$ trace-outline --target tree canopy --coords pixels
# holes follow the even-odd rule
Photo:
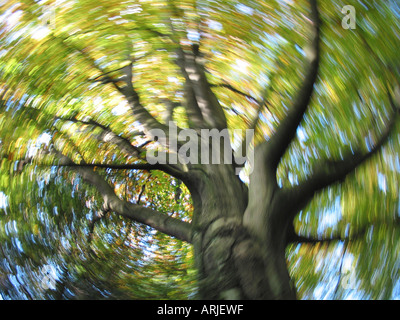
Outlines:
[[[145,156],[160,145],[147,134],[149,129],[167,126],[171,120],[181,128],[197,127],[200,120],[209,127],[239,129],[254,128],[255,134],[251,148],[269,140],[285,120],[299,89],[306,82],[308,61],[314,57],[309,1],[270,0],[266,1],[166,0],[115,1],[111,0],[13,1],[0,3],[0,297],[4,299],[117,299],[193,299],[197,291],[195,259],[187,231],[193,219],[193,199],[180,171],[172,165],[149,166]],[[399,121],[394,121],[393,109],[400,106],[400,66],[398,60],[400,37],[400,7],[396,1],[325,1],[318,1],[320,25],[319,68],[311,85],[314,92],[300,125],[294,129],[295,137],[277,160],[277,183],[280,188],[294,190],[308,184],[317,184],[315,196],[294,219],[294,231],[286,248],[286,258],[291,279],[300,299],[395,299],[400,297],[400,213],[399,190],[400,168]],[[116,197],[136,210],[121,209],[120,214],[103,205],[111,187]],[[326,174],[321,163],[333,165],[332,182],[342,175],[340,183],[319,187],[318,173]],[[348,4],[355,8],[356,28],[343,28],[342,21],[346,15],[341,9]],[[206,79],[198,92],[188,84],[197,75]],[[200,111],[199,101],[202,96],[208,96],[210,113]],[[338,168],[350,155],[354,161],[343,174]],[[198,60],[192,75],[187,51]],[[247,164],[239,176],[245,184],[249,183]],[[231,136],[236,148],[241,143]]]

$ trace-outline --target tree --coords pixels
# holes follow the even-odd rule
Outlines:
[[[357,240],[376,253],[381,250],[370,242],[389,241],[393,246],[385,260],[398,264],[398,155],[397,127],[399,70],[396,48],[399,31],[395,2],[385,1],[372,4],[306,0],[293,3],[282,1],[169,1],[95,1],[54,2],[10,1],[3,5],[1,25],[1,78],[2,210],[11,217],[3,220],[3,257],[14,250],[18,251],[17,265],[20,270],[43,267],[59,269],[55,284],[62,298],[112,295],[118,297],[128,283],[137,290],[130,297],[157,297],[145,294],[147,289],[159,285],[158,297],[181,297],[180,288],[193,288],[193,272],[186,273],[194,264],[197,275],[197,296],[209,299],[291,299],[308,294],[302,286],[304,268],[310,268],[298,256],[307,261],[309,244],[317,253],[321,243],[343,250],[335,295],[341,295],[342,268],[350,251],[362,257]],[[244,134],[240,143],[230,130],[228,152],[242,154],[253,152],[254,160],[244,166],[240,161],[224,161],[222,146],[207,139],[206,149],[213,155],[219,151],[216,163],[209,157],[201,158],[204,149],[191,148],[189,163],[175,162],[178,149],[185,147],[193,131],[199,140],[204,129],[220,133],[227,129],[253,129],[255,134],[250,147]],[[4,288],[16,285],[27,299],[41,295],[32,289],[40,281],[34,276],[25,281],[17,278],[2,279]],[[346,209],[334,224],[326,228],[319,213],[337,203]],[[356,29],[343,29],[341,7],[353,3],[358,18]],[[392,297],[398,270],[380,282],[386,289],[381,297]],[[359,263],[358,278],[375,273],[371,264]],[[87,278],[96,278],[97,289],[84,284]],[[114,277],[107,277],[107,270],[122,270]],[[5,259],[2,268],[10,270],[13,263]],[[38,246],[46,258],[34,256]],[[364,284],[361,288],[368,292],[378,292]],[[3,293],[13,297],[12,289],[3,289]],[[175,287],[166,292],[163,283]],[[170,280],[167,274],[182,275]],[[106,269],[101,271],[103,261],[108,261]],[[171,129],[176,124],[176,135]]]

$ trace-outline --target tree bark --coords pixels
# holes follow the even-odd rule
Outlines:
[[[234,168],[230,165],[210,165],[192,175],[192,180],[188,185],[191,190],[195,208],[193,224],[193,233],[192,242],[194,246],[197,267],[199,272],[199,298],[204,299],[295,299],[295,294],[290,282],[285,259],[285,232],[267,232],[265,237],[259,237],[256,232],[253,223],[258,224],[258,220],[254,219],[250,222],[244,218],[252,214],[258,215],[260,211],[250,212],[251,208],[247,208],[248,202],[248,192],[245,186],[235,174]],[[274,224],[277,222],[272,219],[265,222],[271,226],[266,230],[278,230],[282,227]],[[276,207],[276,200],[272,199],[264,202],[266,207]]]

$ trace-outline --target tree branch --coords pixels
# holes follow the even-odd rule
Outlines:
[[[272,88],[272,84],[275,74],[273,74],[269,77],[270,81],[268,88],[265,89],[262,95],[264,99],[260,100],[250,97],[258,104],[256,116],[253,118],[248,128],[254,132],[257,128],[260,118],[262,112],[263,112],[264,105],[269,112],[272,116],[272,113],[268,106],[268,94]],[[239,147],[235,150],[235,154],[240,153],[240,156],[247,155],[247,149],[249,146],[249,141],[247,141],[246,134],[243,134]],[[243,95],[249,98],[247,94],[243,93],[236,89],[232,87],[228,83],[227,88],[233,91]],[[235,162],[235,167],[240,167],[240,165],[238,166]]]
[[[95,224],[103,218],[105,217],[109,210],[104,208],[102,208],[102,209],[96,212],[96,214],[93,214],[93,217],[91,221],[89,221],[89,229],[88,242],[91,243],[93,239],[94,231]]]
[[[82,177],[86,181],[94,186],[102,196],[104,203],[104,211],[112,211],[119,215],[149,226],[159,231],[184,241],[191,242],[192,232],[191,224],[171,217],[158,211],[122,200],[116,195],[113,189],[99,174],[95,172],[90,164],[76,165],[67,157],[58,152],[59,165],[73,167]]]
[[[243,96],[250,100],[251,100],[258,104],[261,104],[262,102],[256,98],[250,95],[235,88],[231,85],[227,83],[219,83],[217,84],[210,84],[211,87],[222,87],[228,89],[233,92]]]
[[[398,117],[399,111],[394,102],[390,94],[389,95],[390,104],[393,110],[393,115],[389,123],[385,128],[378,140],[368,152],[357,151],[346,156],[343,159],[336,161],[325,160],[316,165],[311,176],[306,180],[298,185],[288,190],[283,190],[289,196],[290,202],[294,204],[299,211],[302,208],[308,203],[315,193],[333,184],[343,181],[349,174],[353,173],[356,168],[377,153],[389,138],[395,126]]]
[[[198,129],[205,128],[206,124],[199,106],[197,102],[195,93],[194,92],[189,79],[185,71],[181,71],[185,78],[184,90],[186,102],[185,107],[186,112],[188,119],[190,129],[191,128]]]
[[[156,170],[161,171],[178,179],[179,179],[185,183],[189,178],[188,174],[177,167],[169,164],[157,163],[152,164],[148,163],[116,164],[96,163],[88,163],[83,160],[79,163],[75,163],[68,157],[64,155],[53,147],[51,151],[46,150],[40,151],[33,157],[15,160],[18,161],[17,172],[21,172],[25,166],[34,162],[38,166],[50,166],[84,168],[101,168],[119,170],[140,170],[151,171]],[[7,158],[7,155],[3,156]]]
[[[276,169],[282,157],[296,134],[296,130],[301,122],[311,100],[315,82],[317,78],[320,58],[320,19],[317,4],[317,0],[309,0],[311,7],[312,33],[312,39],[309,50],[307,50],[307,59],[310,61],[306,75],[295,99],[293,105],[286,116],[281,122],[268,143],[269,147],[268,157],[268,161],[272,167],[272,169]]]
[[[140,122],[144,126],[147,131],[153,129],[161,129],[167,132],[167,127],[161,123],[149,113],[145,107],[141,104],[139,96],[133,86],[132,81],[133,76],[132,73],[132,62],[125,66],[113,71],[122,71],[124,77],[117,79],[117,80],[110,76],[110,72],[106,72],[88,53],[70,43],[68,43],[67,38],[61,39],[53,35],[54,38],[62,42],[62,44],[71,49],[80,52],[82,56],[95,68],[102,74],[97,78],[101,78],[101,82],[105,84],[110,83],[126,98],[130,105],[136,120]],[[125,86],[118,85],[117,82],[121,82],[125,83]]]
[[[172,101],[172,100],[166,98],[163,98],[159,99],[160,104],[161,102],[166,108],[165,115],[163,116],[164,120],[163,118],[165,124],[169,124],[169,122],[173,121],[173,119],[174,109],[181,106],[180,103]]]
[[[111,130],[109,126],[104,125],[95,120],[91,119],[87,121],[81,120],[74,118],[67,119],[59,117],[56,117],[57,120],[65,121],[69,121],[75,123],[79,123],[85,125],[97,127],[103,130],[97,138],[98,140],[106,142],[110,142],[118,146],[120,150],[128,154],[138,157],[142,151],[140,147],[135,147],[137,146],[132,145],[129,139],[122,136],[118,135]],[[144,134],[143,132],[138,134]]]
[[[84,180],[95,186],[103,198],[106,208],[122,216],[154,228],[159,231],[184,241],[191,242],[192,231],[191,224],[171,217],[158,211],[119,199],[115,194],[111,186],[99,175],[91,169],[86,167],[76,167],[77,171],[81,174]]]
[[[350,237],[348,236],[343,237],[339,235],[337,235],[330,237],[324,237],[318,238],[320,237],[304,236],[296,234],[293,227],[291,229],[288,233],[286,241],[287,241],[287,244],[294,243],[311,244],[328,243],[328,244],[336,242],[345,242],[354,241],[358,239],[361,239],[365,234],[367,230],[367,228],[363,228],[354,234],[353,233]]]
[[[190,127],[198,129],[199,128],[206,128],[206,122],[203,116],[203,114],[197,101],[195,92],[192,86],[191,79],[190,81],[189,75],[186,69],[185,58],[185,53],[180,44],[178,40],[174,41],[177,46],[176,52],[177,56],[177,59],[175,59],[175,63],[179,68],[183,77],[185,78],[184,90],[185,94],[186,103],[185,107],[189,122]]]
[[[379,225],[382,227],[387,228],[388,222],[383,220],[384,221],[376,221],[371,225],[366,224],[358,229],[343,236],[338,234],[330,236],[325,237],[303,236],[296,233],[292,223],[288,229],[286,240],[286,244],[295,243],[300,243],[313,244],[326,243],[328,244],[336,242],[343,242],[348,243],[352,241],[362,240],[362,238],[372,229],[369,227]],[[393,227],[396,228],[400,227],[400,218],[396,218],[390,222]]]
[[[185,173],[169,165],[157,163],[155,164],[144,163],[128,164],[115,164],[93,163],[84,163],[78,164],[71,161],[62,161],[54,165],[62,167],[74,167],[79,168],[77,167],[88,168],[101,168],[119,170],[142,170],[149,171],[158,170],[168,174],[183,181],[184,182],[187,178]]]
[[[227,128],[227,121],[222,108],[207,79],[203,60],[204,60],[200,53],[190,52],[183,52],[183,61],[185,72],[187,76],[187,82],[192,88],[198,106],[205,121],[210,127],[219,129],[221,130]]]
[[[221,130],[227,128],[227,121],[223,109],[216,96],[213,92],[207,79],[204,64],[205,59],[201,53],[198,43],[191,45],[191,51],[184,50],[180,44],[179,38],[170,18],[166,21],[170,26],[172,33],[172,39],[176,46],[176,50],[177,58],[175,62],[180,69],[182,74],[185,79],[185,89],[187,104],[187,111],[189,119],[194,120],[193,124],[200,128],[206,127],[219,129]],[[168,1],[168,5],[171,12],[172,16],[179,16],[178,10],[172,1]]]
[[[160,122],[154,117],[150,114],[148,110],[141,104],[140,98],[132,83],[133,78],[132,69],[132,64],[128,64],[128,65],[122,68],[124,76],[117,81],[123,81],[125,84],[125,86],[119,86],[111,78],[111,81],[119,92],[126,98],[137,121],[139,121],[144,127],[147,132],[148,134],[150,130],[156,129],[160,129],[167,133],[168,131],[168,127]]]

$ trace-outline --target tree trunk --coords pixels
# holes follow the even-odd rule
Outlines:
[[[266,221],[265,235],[259,236],[254,225],[260,223],[253,217],[264,216],[258,209],[253,212],[248,200],[248,190],[235,174],[234,169],[231,165],[211,165],[203,167],[194,174],[191,182],[188,186],[191,190],[195,209],[193,223],[194,229],[193,242],[197,266],[199,273],[199,298],[204,299],[295,299],[295,294],[290,282],[285,259],[285,246],[286,242],[284,228],[276,224],[272,219]],[[276,204],[272,199],[264,199],[263,208],[271,209]]]

